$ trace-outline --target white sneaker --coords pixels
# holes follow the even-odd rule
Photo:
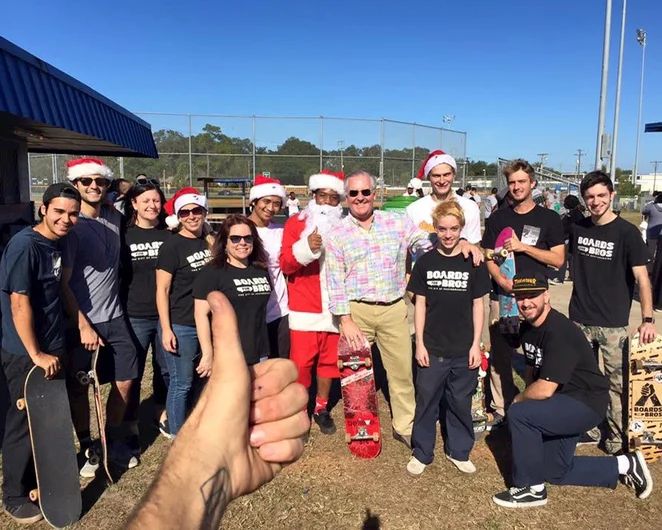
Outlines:
[[[80,476],[84,478],[94,478],[99,467],[98,463],[94,465],[90,463],[89,459],[86,459],[85,463],[80,470]]]
[[[464,473],[470,474],[476,472],[476,468],[473,463],[469,460],[463,461],[456,460],[447,455],[446,454],[446,458],[457,467],[457,469]]]
[[[423,472],[427,466],[419,461],[413,456],[412,456],[406,467],[408,473],[412,476],[420,476]]]

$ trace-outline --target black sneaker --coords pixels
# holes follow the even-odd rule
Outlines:
[[[392,435],[395,440],[400,442],[404,444],[407,448],[411,450],[412,449],[411,442],[411,435],[402,435],[393,430]]]
[[[162,435],[169,439],[172,439],[172,436],[170,432],[169,425],[167,417],[165,420],[159,422],[158,427],[159,425],[159,430]]]
[[[336,431],[336,427],[334,422],[330,415],[326,409],[320,409],[318,412],[313,414],[313,419],[320,429],[321,433],[327,435],[333,435]]]
[[[540,492],[536,492],[529,487],[519,488],[514,487],[495,495],[492,499],[494,503],[500,506],[510,508],[540,507],[547,504],[547,493],[545,488]]]
[[[495,411],[492,415],[492,419],[486,423],[485,430],[488,431],[496,430],[501,427],[505,425],[505,417]]]
[[[624,476],[623,480],[626,485],[634,489],[637,497],[641,499],[645,499],[651,494],[653,487],[653,480],[643,455],[639,450],[625,455],[628,459],[630,464],[630,468]]]
[[[43,515],[39,507],[35,504],[31,502],[28,502],[20,506],[12,507],[5,506],[5,510],[17,523],[24,524],[31,524],[39,521],[43,519]]]
[[[141,446],[139,436],[138,434],[131,434],[126,438],[125,443],[129,450],[132,455],[138,459],[141,455]]]
[[[584,432],[586,433],[583,433],[579,436],[577,444],[578,446],[583,445],[596,445],[598,444],[598,440],[593,439],[590,435],[591,434]]]

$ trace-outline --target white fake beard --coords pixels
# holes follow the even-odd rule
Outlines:
[[[316,227],[319,233],[324,239],[331,229],[341,221],[343,212],[341,204],[337,206],[325,205],[317,205],[312,198],[307,207],[308,213],[307,228],[306,232],[311,233]]]

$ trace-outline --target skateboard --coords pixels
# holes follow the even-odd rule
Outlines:
[[[370,345],[367,340],[360,350],[353,350],[343,336],[339,340],[337,365],[340,372],[341,387],[345,420],[345,440],[350,451],[359,458],[369,459],[377,457],[381,450],[381,438],[376,391]]]
[[[91,446],[86,449],[85,455],[89,460],[92,465],[102,464],[111,485],[114,481],[108,467],[107,439],[106,438],[104,408],[101,390],[101,386],[98,376],[97,366],[100,348],[98,346],[91,357],[91,366],[89,371],[78,371],[77,378],[79,383],[86,386],[91,384],[93,389],[96,421],[98,426],[99,438],[93,442]]]
[[[498,293],[499,313],[499,320],[498,324],[499,330],[504,336],[506,340],[511,339],[516,343],[518,337],[520,324],[519,313],[515,298],[511,293],[503,293],[500,289]],[[516,271],[514,254],[504,248],[505,241],[511,238],[514,234],[513,228],[506,227],[499,234],[495,242],[495,249],[486,254],[487,259],[491,259],[498,265],[501,272],[507,279],[512,280]]]
[[[27,375],[24,388],[24,397],[16,402],[17,409],[26,411],[38,489],[30,491],[29,496],[33,502],[38,501],[45,520],[53,527],[60,528],[74,524],[80,517],[82,509],[82,502],[72,422],[65,380],[62,374],[51,380],[46,379],[44,370],[35,365]]]
[[[480,439],[485,432],[487,427],[487,423],[493,419],[493,415],[487,411],[485,400],[485,379],[489,365],[490,346],[481,343],[481,349],[482,357],[481,364],[478,375],[477,386],[472,398],[471,410],[474,434],[475,439]]]
[[[640,449],[648,462],[653,462],[662,457],[662,335],[657,335],[653,342],[645,345],[639,343],[639,335],[635,334],[631,342],[629,368],[629,392],[628,437],[630,449]]]

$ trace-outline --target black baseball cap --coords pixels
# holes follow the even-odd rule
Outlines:
[[[62,182],[51,184],[45,191],[42,198],[42,203],[46,205],[53,199],[61,197],[75,200],[80,203],[81,201],[81,196],[78,190],[69,183]]]
[[[515,275],[513,279],[513,287],[512,291],[514,295],[521,294],[540,294],[548,289],[548,282],[546,277],[542,274],[538,272],[520,272]]]

